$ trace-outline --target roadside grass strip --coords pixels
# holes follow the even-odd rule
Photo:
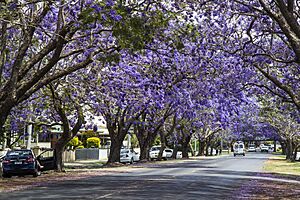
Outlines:
[[[283,155],[278,155],[280,156],[275,156],[271,157],[268,161],[267,160],[263,168],[265,172],[274,173],[291,175],[295,175],[300,176],[300,162],[292,162],[285,160],[285,156]]]

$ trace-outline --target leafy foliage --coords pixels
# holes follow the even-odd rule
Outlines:
[[[100,148],[100,139],[96,137],[91,137],[87,139],[87,148]]]

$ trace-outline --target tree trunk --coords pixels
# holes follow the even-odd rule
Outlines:
[[[149,152],[150,148],[149,146],[151,145],[144,144],[140,144],[140,160],[148,160],[149,158]]]
[[[7,134],[5,132],[4,130],[3,137],[4,137],[1,143],[1,140],[0,142],[2,145],[2,150],[4,151],[6,147],[7,145],[8,147],[10,143],[9,139],[10,141],[11,137],[7,137]]]
[[[120,142],[111,142],[110,151],[109,157],[107,163],[111,163],[120,162],[120,154],[121,146],[122,146]]]
[[[288,138],[286,145],[286,159],[293,161],[291,160],[293,160],[293,156],[294,152],[293,145],[292,141],[289,139]]]
[[[234,144],[233,140],[230,144],[230,148],[231,152],[234,152],[233,144]]]
[[[178,148],[176,144],[173,149],[173,151],[172,158],[174,159],[178,158],[177,157]]]
[[[4,127],[5,124],[8,116],[12,108],[12,106],[10,107],[6,105],[5,104],[4,102],[4,104],[5,106],[0,106],[0,143],[4,142],[5,140],[5,136],[4,132],[6,131]]]
[[[297,157],[297,154],[299,146],[297,145],[293,145],[295,146],[293,154],[293,159],[292,160],[293,162],[296,161]]]
[[[205,156],[209,156],[209,144],[207,142],[205,149]]]
[[[211,149],[211,142],[210,138],[207,138],[206,141],[205,154],[205,156],[209,156],[209,152],[210,154],[209,149],[210,147]]]
[[[184,133],[181,129],[182,135],[182,142],[181,140],[182,147],[182,157],[185,158],[189,158],[188,151],[189,153],[190,144],[191,136],[188,134],[184,134]]]
[[[54,153],[55,165],[55,169],[59,172],[63,172],[64,170],[63,155],[65,148],[65,147],[68,143],[73,137],[71,133],[67,132],[63,132],[62,136],[61,137],[57,142],[55,145]]]
[[[182,157],[185,158],[189,158],[188,154],[189,146],[188,144],[184,143],[182,146]]]
[[[122,145],[123,139],[124,141],[125,136],[123,137],[117,137],[117,135],[113,136],[111,136],[111,142],[110,151],[108,159],[107,164],[111,163],[120,162],[120,152]]]
[[[55,170],[59,171],[57,172],[62,172],[64,167],[63,158],[63,154],[65,146],[62,142],[61,142],[56,143],[55,148],[54,154],[55,164]]]
[[[149,151],[152,144],[155,138],[156,134],[154,133],[148,132],[148,131],[143,129],[141,134],[137,132],[136,135],[139,143],[140,149],[140,160],[149,160]]]
[[[201,141],[199,138],[199,149],[198,156],[204,156],[205,146],[205,141]]]
[[[286,142],[281,142],[282,155],[286,155]]]
[[[140,148],[140,160],[148,160],[149,158],[149,152],[151,144],[154,141],[150,141],[145,139],[146,140],[140,140],[138,137],[139,142],[138,140]]]
[[[166,141],[165,137],[163,133],[160,133],[161,145],[161,146],[158,156],[157,160],[159,161],[162,160],[163,152],[165,150],[166,146]]]

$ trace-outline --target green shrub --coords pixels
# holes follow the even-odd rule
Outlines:
[[[100,148],[100,139],[97,137],[91,137],[87,139],[87,148]]]
[[[77,136],[73,138],[72,138],[67,145],[68,148],[70,149],[74,149],[81,145],[82,145],[82,143]]]
[[[78,146],[77,145],[76,149],[83,149],[85,147],[82,145]]]
[[[89,130],[81,133],[81,137],[80,138],[83,143],[83,146],[87,147],[87,139],[92,137],[96,137],[98,136],[97,133],[93,132],[95,131]]]

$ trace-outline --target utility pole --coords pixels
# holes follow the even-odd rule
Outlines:
[[[30,149],[31,147],[32,134],[33,130],[33,123],[30,121],[27,126],[28,139],[27,142],[26,149]]]
[[[197,144],[197,140],[195,136],[194,141],[194,153],[196,157]]]
[[[128,144],[127,142],[128,146],[128,149],[132,148],[131,147],[131,133],[128,133]]]
[[[220,156],[222,154],[223,146],[223,130],[221,133],[220,147],[220,154],[219,152]]]
[[[3,129],[3,137],[4,135],[2,142],[2,150],[4,151],[6,147],[7,143],[7,137],[5,129],[3,127],[2,131]]]

